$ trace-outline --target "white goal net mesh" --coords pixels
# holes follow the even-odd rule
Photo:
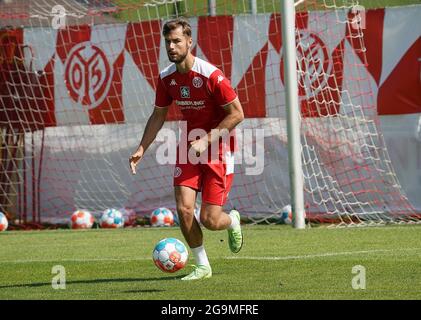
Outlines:
[[[215,8],[208,8],[208,1],[75,1],[28,1],[0,0],[0,208],[21,221],[54,222],[66,221],[76,208],[88,209],[95,213],[110,207],[134,209],[139,216],[148,215],[157,207],[175,208],[172,183],[173,166],[158,164],[156,151],[166,138],[161,135],[148,151],[135,176],[129,172],[128,157],[136,149],[153,106],[157,75],[168,63],[161,31],[162,22],[178,16],[185,16],[193,26],[193,54],[218,66],[231,81],[244,108],[246,119],[238,129],[239,150],[235,169],[236,173],[227,208],[235,207],[252,222],[278,223],[281,209],[290,202],[281,25],[278,1],[258,1],[254,13],[250,1],[218,1]],[[297,60],[301,114],[306,214],[308,221],[352,225],[419,221],[398,182],[379,128],[375,101],[366,67],[364,31],[354,1],[305,1],[297,6]],[[164,128],[177,132],[181,113],[173,105]]]

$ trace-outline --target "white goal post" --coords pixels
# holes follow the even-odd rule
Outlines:
[[[284,44],[283,48],[285,75],[285,90],[287,117],[288,151],[289,172],[290,182],[290,192],[292,212],[294,219],[294,227],[298,229],[305,229],[304,206],[304,193],[303,176],[301,156],[301,140],[300,136],[301,120],[299,108],[298,97],[297,70],[296,40],[295,17],[295,0],[281,0],[282,29],[282,33]]]

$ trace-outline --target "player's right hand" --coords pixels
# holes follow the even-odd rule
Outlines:
[[[138,163],[139,163],[143,156],[143,152],[139,151],[138,151],[134,153],[129,159],[130,168],[133,175],[137,174],[136,173],[136,167]]]

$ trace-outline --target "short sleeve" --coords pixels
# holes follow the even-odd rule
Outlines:
[[[232,87],[230,82],[224,75],[221,70],[218,69],[213,72],[209,78],[208,84],[209,86],[209,90],[216,102],[220,106],[224,106],[232,102],[238,96]]]
[[[156,94],[155,99],[155,106],[160,107],[165,107],[169,106],[172,102],[172,98],[169,94],[164,83],[160,76],[159,75],[157,82]]]

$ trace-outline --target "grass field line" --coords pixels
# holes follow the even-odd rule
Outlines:
[[[398,248],[396,249],[382,249],[366,250],[356,251],[334,252],[330,252],[326,253],[305,255],[287,256],[235,256],[223,257],[220,259],[235,260],[275,260],[273,261],[282,260],[289,260],[321,258],[325,257],[355,255],[377,253],[397,252],[408,251],[421,251],[421,248]],[[37,263],[51,263],[74,262],[123,262],[144,261],[151,260],[153,257],[138,257],[136,258],[91,258],[79,259],[75,258],[67,259],[28,259],[8,260],[0,261],[0,264],[14,264]]]
[[[305,255],[289,256],[276,256],[272,257],[258,256],[236,256],[226,257],[226,259],[234,260],[282,260],[309,259],[336,256],[357,255],[361,254],[382,253],[392,252],[413,251],[421,251],[421,248],[399,248],[395,249],[382,249],[366,250],[356,251],[334,252],[330,252],[326,253]]]

